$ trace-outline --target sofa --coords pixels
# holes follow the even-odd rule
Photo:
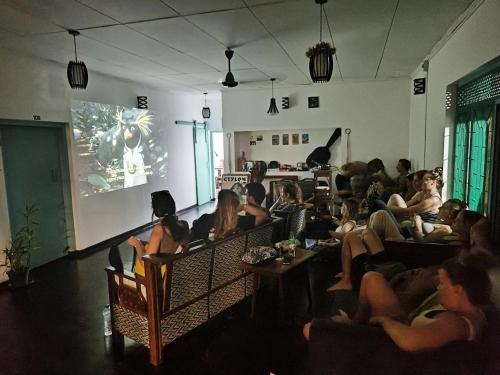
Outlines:
[[[497,353],[500,346],[500,314],[493,304],[486,312],[489,326],[481,340],[477,343],[467,342],[457,342],[440,349],[419,353],[408,353],[398,348],[380,327],[361,325],[349,325],[337,323],[327,317],[337,314],[339,309],[346,311],[348,315],[353,316],[357,307],[357,292],[339,291],[332,296],[331,304],[322,310],[321,318],[313,319],[310,332],[309,355],[308,362],[309,374],[325,375],[329,374],[342,375],[366,373],[387,375],[394,374],[500,374],[500,358]],[[458,248],[450,245],[384,241],[384,245],[390,259],[403,263],[408,269],[436,265],[457,254]],[[491,276],[494,291],[500,290],[500,278]],[[492,299],[498,306],[499,301]]]
[[[114,347],[119,348],[123,347],[123,335],[149,348],[150,356],[150,363],[156,366],[162,363],[164,356],[163,347],[197,327],[253,293],[254,274],[242,271],[241,264],[242,255],[251,247],[270,244],[274,226],[282,222],[280,218],[274,218],[268,222],[245,232],[241,232],[219,241],[202,243],[181,254],[148,255],[143,257],[145,268],[145,278],[136,277],[129,273],[119,273],[112,267],[107,267],[108,284]]]

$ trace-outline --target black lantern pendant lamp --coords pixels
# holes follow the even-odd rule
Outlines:
[[[272,97],[270,100],[270,104],[269,108],[267,112],[270,115],[275,115],[279,113],[274,96],[274,84],[275,78],[271,78],[272,90]]]
[[[77,57],[76,44],[76,36],[78,36],[79,32],[75,30],[68,30],[68,33],[72,35],[74,39],[75,57],[75,61],[70,61],[67,68],[67,75],[68,81],[72,89],[86,89],[88,82],[88,72],[86,67],[83,61],[78,61]]]
[[[322,42],[322,24],[323,6],[328,0],[315,0],[316,4],[320,4],[320,42],[307,50],[306,55],[309,59],[309,69],[311,78],[313,82],[329,82],[333,72],[333,56],[335,53],[336,49],[327,42]]]
[[[210,108],[207,105],[206,101],[206,97],[207,93],[206,92],[204,93],[205,97],[205,105],[202,109],[202,115],[204,119],[209,119],[211,114]]]

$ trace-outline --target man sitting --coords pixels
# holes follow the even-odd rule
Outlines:
[[[266,194],[264,186],[260,183],[256,182],[246,184],[247,198],[247,204],[245,204],[244,209],[247,215],[251,215],[255,217],[255,225],[259,225],[269,218],[269,211],[263,207],[261,205],[265,198],[265,194]]]

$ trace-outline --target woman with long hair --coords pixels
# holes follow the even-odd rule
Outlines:
[[[215,212],[214,225],[214,239],[219,239],[223,238],[228,234],[232,232],[237,228],[238,222],[238,212],[241,211],[238,197],[232,190],[221,190],[218,195],[217,207]]]
[[[202,215],[199,219],[193,221],[191,232],[193,239],[217,240],[221,239],[233,233],[239,229],[244,230],[251,228],[255,225],[255,216],[242,216],[237,214],[244,209],[243,208],[236,193],[230,190],[224,189],[218,193],[217,207],[214,213]]]
[[[176,253],[181,251],[183,243],[187,240],[189,232],[187,225],[179,221],[176,215],[176,207],[175,202],[169,191],[164,190],[155,192],[151,194],[152,200],[152,206],[154,215],[160,219],[160,223],[154,226],[151,232],[150,238],[148,243],[144,244],[138,237],[132,236],[128,239],[128,243],[135,248],[136,256],[135,273],[144,277],[144,264],[141,258],[145,255],[163,253]]]

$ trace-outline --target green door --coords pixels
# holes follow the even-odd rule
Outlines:
[[[193,126],[193,133],[195,156],[196,176],[197,198],[197,204],[201,205],[210,201],[210,169],[209,146],[209,141],[206,128],[198,126]]]
[[[31,259],[32,268],[41,265],[56,259],[64,255],[64,250],[68,244],[65,206],[63,198],[63,177],[68,171],[63,171],[62,166],[65,160],[64,134],[62,127],[26,126],[2,126],[0,128],[9,214],[12,235],[23,225],[23,218],[20,214],[27,205],[34,204],[38,210],[34,219],[39,223],[35,230],[37,248],[33,253]]]

